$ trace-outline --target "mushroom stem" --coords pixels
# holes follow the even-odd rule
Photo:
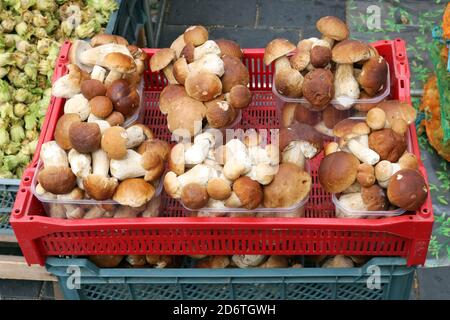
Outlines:
[[[370,165],[375,165],[380,160],[380,156],[374,151],[364,146],[360,143],[354,139],[351,139],[348,143],[348,147],[351,152],[361,161]]]
[[[358,99],[360,94],[359,85],[353,74],[353,64],[338,64],[336,68],[335,75],[334,83],[335,91],[335,98],[338,100],[341,107],[338,109],[346,110],[350,108],[354,104],[356,99]]]
[[[103,68],[103,67],[96,65],[95,65],[92,70],[91,75],[91,79],[93,79],[101,81],[102,83],[105,81],[106,73],[106,69]]]
[[[134,125],[136,126],[130,126],[132,127],[126,129],[127,138],[126,147],[127,149],[131,149],[136,147],[140,145],[145,139],[145,136],[143,130],[140,126]]]
[[[83,178],[90,174],[91,170],[91,156],[88,154],[84,154],[77,152],[74,148],[69,151],[68,157],[68,161],[69,161],[72,172],[78,177]]]
[[[44,167],[53,166],[61,166],[68,167],[68,160],[66,152],[54,141],[50,141],[43,144],[41,148],[40,158],[44,165]]]
[[[109,159],[106,153],[106,152],[101,149],[98,149],[92,153],[92,160],[93,174],[103,176],[103,177],[107,177],[108,176],[109,166]]]
[[[175,78],[173,71],[173,66],[174,65],[170,64],[167,66],[162,70],[166,78],[170,85],[171,84],[179,84]]]

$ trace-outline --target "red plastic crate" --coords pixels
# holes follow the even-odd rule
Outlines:
[[[60,255],[124,254],[206,254],[210,255],[225,254],[332,255],[338,254],[384,256],[401,256],[407,258],[409,265],[424,264],[433,223],[433,214],[430,196],[419,211],[408,213],[398,217],[378,219],[335,219],[331,196],[325,192],[318,183],[317,171],[322,155],[311,162],[313,184],[309,200],[305,207],[306,218],[268,218],[190,217],[178,202],[163,194],[161,216],[156,218],[75,220],[62,220],[46,217],[41,204],[31,193],[30,187],[36,164],[25,172],[12,213],[11,222],[24,255],[29,264],[44,264],[46,257]],[[270,85],[272,81],[271,67],[265,67],[262,61],[264,49],[246,49],[244,60],[250,70],[251,78],[250,88],[254,93],[253,103],[243,113],[241,128],[269,128],[277,126],[276,111]],[[410,102],[408,61],[403,40],[398,39],[393,41],[378,41],[374,45],[390,64],[392,81],[391,98]],[[163,76],[147,70],[145,74],[145,105],[141,120],[155,131],[158,138],[170,139],[165,118],[158,109],[159,94],[166,82]],[[57,120],[63,112],[64,100],[56,98],[48,113],[44,141],[51,141]],[[60,75],[65,74],[65,65],[70,44],[66,44],[62,49],[59,63]],[[415,128],[411,126],[413,152],[420,158]],[[150,57],[156,50],[145,49]],[[422,164],[421,171],[427,177]]]

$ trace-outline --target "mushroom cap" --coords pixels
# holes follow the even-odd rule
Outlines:
[[[360,119],[344,119],[339,122],[335,125],[333,129],[333,133],[336,137],[341,138],[351,135],[357,136],[362,135],[367,135],[371,132],[369,127],[364,120]]]
[[[388,209],[388,200],[383,188],[376,184],[371,185],[373,186],[367,187],[361,187],[361,193],[363,201],[369,211],[384,211]]]
[[[141,165],[147,171],[144,178],[147,181],[153,181],[160,178],[164,171],[164,164],[163,160],[161,156],[157,150],[148,150],[142,154]]]
[[[38,175],[38,181],[45,190],[53,194],[66,194],[72,191],[76,186],[76,177],[72,171],[69,167],[61,166],[48,166],[40,171]]]
[[[115,110],[120,112],[126,117],[132,115],[136,110],[139,106],[140,102],[139,94],[137,90],[131,86],[129,84],[126,80],[122,79],[114,80],[111,85],[107,89],[106,96],[111,99]]]
[[[312,183],[311,176],[297,165],[290,163],[283,163],[279,165],[278,171],[275,175],[271,183],[265,186],[264,187],[264,201],[263,203],[264,207],[270,208],[291,207],[306,198],[310,191]]]
[[[231,195],[231,188],[228,182],[221,178],[213,178],[208,181],[207,187],[207,191],[210,197],[216,200],[224,200],[228,199]]]
[[[199,46],[201,45],[208,40],[208,36],[209,36],[208,32],[206,28],[200,25],[195,25],[197,26],[192,26],[186,29],[184,33],[184,40],[186,44],[192,43],[195,46]]]
[[[320,113],[311,111],[301,103],[291,103],[289,102],[284,104],[282,111],[283,123],[284,126],[287,127],[293,123],[294,120],[300,123],[307,124],[313,126],[320,122]]]
[[[281,152],[293,141],[304,141],[308,143],[313,146],[316,150],[318,152],[323,149],[323,136],[318,132],[311,126],[307,124],[297,122],[293,122],[289,128],[284,128],[280,129],[279,134],[279,147]]]
[[[387,128],[388,129],[384,129],[372,132],[369,136],[369,148],[373,150],[380,155],[380,160],[387,160],[391,162],[397,162],[401,155],[406,151],[407,145],[405,137],[397,133],[391,129]]]
[[[173,72],[174,76],[178,83],[185,85],[184,84],[186,79],[189,73],[189,69],[188,64],[186,58],[182,57],[175,61],[175,62],[173,66]]]
[[[168,84],[161,92],[159,102],[159,107],[161,111],[163,114],[167,114],[170,110],[170,105],[171,107],[172,102],[179,98],[188,96],[184,87],[180,85],[178,85]]]
[[[185,150],[185,146],[183,143],[179,143],[175,145],[174,145],[171,150],[168,159],[168,170],[174,172],[177,176],[183,174],[185,171],[185,158],[184,154]]]
[[[54,136],[57,143],[62,149],[67,150],[72,149],[72,145],[70,141],[69,132],[70,127],[73,123],[77,122],[81,122],[81,117],[77,114],[72,113],[68,113],[63,115],[59,118],[55,128]]]
[[[96,34],[90,41],[90,45],[93,47],[111,43],[128,46],[129,44],[127,40],[124,37],[116,35],[108,34]]]
[[[206,114],[206,108],[202,102],[196,100],[189,97],[183,97],[176,100],[171,104],[171,111],[167,117],[168,128],[172,133],[175,132],[180,135],[184,136],[187,135],[194,136],[201,130],[202,126],[202,121]]]
[[[272,62],[296,49],[296,46],[289,41],[290,40],[279,38],[277,38],[268,43],[265,49],[264,56],[264,60],[263,60],[266,65],[270,65]]]
[[[229,105],[226,101],[217,101],[208,107],[206,111],[206,118],[209,125],[213,128],[220,128],[226,126],[230,122],[231,114],[231,109]]]
[[[358,167],[357,177],[357,181],[361,186],[366,187],[368,187],[373,186],[376,180],[375,175],[375,171],[374,167],[366,163],[361,163]]]
[[[158,139],[149,139],[151,140],[146,140],[137,148],[137,152],[142,155],[147,151],[154,151],[158,153],[163,160],[163,161],[167,161],[169,154],[171,149],[169,144],[165,141]]]
[[[357,40],[352,40],[348,39],[350,40],[345,40],[335,45],[332,50],[332,60],[337,63],[342,64],[352,64],[360,61],[369,59],[371,55],[371,51],[369,45]]]
[[[90,73],[94,67],[86,65],[80,62],[79,58],[82,52],[92,48],[90,44],[87,42],[83,40],[76,40],[72,42],[69,52],[69,60],[71,64],[74,64],[84,71]]]
[[[376,107],[369,110],[366,117],[366,122],[371,129],[374,130],[379,130],[384,128],[385,126],[386,119],[386,115],[384,111],[381,109]]]
[[[111,125],[109,126],[119,126],[123,124],[125,120],[123,114],[117,111],[113,111],[105,120]]]
[[[390,179],[387,190],[388,199],[393,204],[401,208],[412,211],[418,210],[426,200],[428,192],[428,189],[425,180],[419,171],[411,169],[402,169],[395,173]]]
[[[89,101],[90,110],[93,115],[99,118],[106,118],[111,114],[113,110],[113,106],[112,102],[108,97],[104,96],[96,96]]]
[[[118,181],[114,178],[110,178],[95,174],[91,174],[83,179],[83,186],[87,194],[92,198],[96,200],[106,200],[112,198],[116,189],[118,185]]]
[[[310,61],[312,65],[316,68],[325,68],[330,62],[332,57],[332,53],[330,48],[324,46],[319,45],[312,47],[310,54]]]
[[[309,72],[305,77],[303,82],[302,91],[303,95],[308,101],[311,105],[311,108],[315,111],[320,111],[327,107],[329,103],[332,99],[334,95],[334,77],[330,70],[318,68]]]
[[[401,168],[404,169],[413,169],[417,170],[419,167],[418,159],[417,158],[414,154],[407,151],[399,158],[398,162]]]
[[[304,82],[304,78],[300,72],[294,69],[290,68],[286,68],[281,70],[277,70],[275,74],[275,85],[277,90],[280,94],[285,96],[294,98],[301,97],[303,93],[302,92],[302,86]]]
[[[98,96],[104,96],[106,93],[106,87],[101,81],[93,79],[89,79],[87,80],[83,80],[81,83],[81,92],[86,99],[90,100],[95,97]]]
[[[109,158],[113,159],[118,160],[125,158],[127,154],[126,141],[127,143],[127,134],[125,129],[116,125],[105,130],[101,139],[101,148],[107,153]]]
[[[75,150],[81,153],[90,153],[95,151],[100,148],[101,136],[100,126],[96,123],[80,122],[75,122],[70,125],[69,131],[69,136],[70,142]]]
[[[357,80],[360,85],[368,95],[373,96],[377,94],[381,90],[385,88],[386,84],[387,77],[388,71],[388,65],[383,57],[379,56],[380,57],[373,57],[369,59],[363,64],[362,71],[357,79]]]
[[[243,52],[239,44],[231,40],[225,39],[217,39],[219,40],[215,40],[215,41],[219,48],[221,52],[221,56],[232,56],[242,60],[243,57]]]
[[[241,109],[246,107],[251,103],[252,99],[252,94],[248,87],[247,87],[243,85],[237,85],[233,87],[232,87],[229,93],[229,96],[228,101],[233,108],[237,109]]]
[[[337,255],[327,260],[322,266],[322,268],[353,268],[354,266],[352,259],[343,255]]]
[[[179,58],[182,50],[185,46],[186,44],[184,40],[184,34],[181,34],[174,40],[170,46],[171,49],[175,50],[176,54],[176,57]]]
[[[152,72],[156,72],[161,70],[168,66],[172,61],[176,59],[176,55],[175,50],[168,48],[164,48],[159,50],[151,57],[150,62],[150,68]]]
[[[316,26],[320,33],[324,35],[325,37],[330,38],[334,40],[341,41],[347,39],[349,36],[349,30],[346,24],[340,19],[334,16],[326,16],[321,18],[316,22]]]
[[[246,67],[241,61],[241,60],[233,56],[223,56],[222,58],[224,65],[224,73],[221,78],[222,84],[222,88],[224,93],[230,92],[230,91],[234,86],[239,85],[248,86],[250,78],[248,69]]]
[[[92,255],[88,257],[90,261],[91,261],[97,266],[101,268],[113,268],[118,267],[122,260],[123,260],[124,256],[120,255]]]
[[[376,106],[381,109],[385,112],[386,116],[386,120],[388,124],[392,124],[395,119],[403,119],[407,124],[411,124],[415,121],[417,114],[416,110],[409,104],[405,102],[401,102],[397,100],[389,100],[383,101]]]
[[[131,126],[133,127],[137,127],[141,128],[143,133],[144,133],[146,139],[153,139],[155,138],[155,134],[153,132],[147,125],[140,123],[136,123]]]
[[[184,205],[188,208],[194,210],[200,209],[205,206],[208,202],[209,197],[205,186],[201,185],[197,183],[189,183],[182,188],[181,195],[181,200]]]
[[[102,65],[108,69],[112,71],[123,73],[132,73],[136,71],[137,67],[133,57],[127,55],[120,52],[113,52],[106,55],[103,60]]]
[[[219,96],[222,92],[222,83],[219,77],[212,73],[206,72],[190,73],[185,81],[185,88],[187,93],[190,97],[195,99],[199,101],[209,101]]]
[[[191,43],[189,43],[185,45],[180,54],[180,58],[185,58],[188,64],[194,62],[194,52],[195,46]]]
[[[322,112],[322,119],[324,123],[327,128],[332,129],[334,128],[336,124],[350,116],[350,111],[348,110],[342,110],[336,109],[333,105],[329,104]]]
[[[132,178],[121,181],[114,194],[113,199],[120,204],[132,207],[139,207],[145,204],[150,201],[153,197],[155,193],[155,188],[151,184],[140,178]]]
[[[337,151],[328,155],[321,161],[318,174],[320,183],[326,192],[339,193],[345,190],[355,182],[357,174],[357,169],[360,163],[358,159],[353,154],[341,151]]]
[[[263,192],[260,184],[257,182],[246,176],[242,176],[234,181],[233,186],[233,190],[241,202],[243,207],[250,210],[255,208],[259,206],[263,199]]]

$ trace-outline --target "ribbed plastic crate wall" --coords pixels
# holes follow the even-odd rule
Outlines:
[[[66,299],[77,300],[171,300],[184,299],[207,300],[228,300],[232,299],[243,300],[276,300],[280,299],[293,300],[328,300],[332,299],[345,300],[403,300],[409,297],[415,268],[406,266],[406,260],[399,258],[374,258],[362,267],[341,269],[309,268],[263,269],[151,269],[141,268],[101,269],[86,259],[69,259],[49,258],[46,264],[47,270],[58,277],[59,282]],[[73,270],[79,270],[79,288],[74,287]]]

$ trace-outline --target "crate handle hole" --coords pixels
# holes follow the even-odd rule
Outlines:
[[[27,191],[25,189],[21,189],[22,194],[23,193]]]
[[[20,211],[19,209],[15,209],[14,211],[17,215],[18,213],[19,215]]]
[[[25,177],[24,179],[25,181],[29,181],[31,179],[29,177]]]
[[[34,220],[34,217],[29,217],[29,220]]]

